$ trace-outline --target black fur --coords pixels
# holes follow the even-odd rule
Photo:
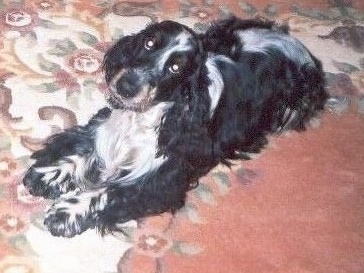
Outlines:
[[[287,57],[279,48],[268,46],[261,52],[246,51],[236,31],[264,29],[287,36],[288,29],[269,22],[233,18],[214,23],[204,34],[198,35],[185,26],[169,21],[151,25],[138,34],[122,38],[105,55],[105,68],[106,80],[110,87],[108,99],[114,109],[103,108],[86,126],[78,126],[51,138],[46,144],[44,149],[37,152],[32,156],[35,162],[24,177],[24,183],[32,194],[49,198],[59,198],[47,214],[45,223],[53,235],[71,237],[89,228],[97,227],[103,232],[116,229],[118,223],[168,211],[173,213],[184,205],[187,191],[196,185],[200,177],[206,174],[219,163],[230,165],[231,160],[249,158],[249,153],[257,153],[267,144],[267,136],[289,129],[304,130],[307,122],[323,110],[327,95],[324,88],[324,80],[321,63],[306,50],[312,59],[310,63],[300,63]],[[121,180],[132,172],[121,166],[117,174],[103,181],[102,174],[106,167],[104,158],[97,153],[97,131],[107,122],[114,111],[134,112],[141,115],[154,107],[171,101],[155,129],[157,133],[157,147],[155,158],[165,159],[161,165],[126,183]],[[63,175],[61,167],[66,163],[79,164],[72,159],[74,155],[84,159],[93,159],[84,171],[85,181],[79,181],[75,170]],[[219,93],[217,106],[212,105],[214,97],[208,92],[215,81],[208,62],[217,69],[224,84]],[[102,189],[102,194],[89,197],[89,207],[81,216],[67,211],[68,206],[78,206],[78,199]],[[60,172],[47,180],[43,179],[47,173],[43,167]],[[61,195],[74,189],[76,194],[65,198]],[[60,174],[64,176],[63,180],[53,184]],[[178,67],[178,73],[173,72]]]
[[[305,124],[319,112],[323,110],[328,96],[325,90],[325,82],[321,62],[307,50],[313,61],[314,65],[306,64],[300,65],[286,57],[283,52],[272,47],[266,47],[266,53],[245,51],[244,45],[231,34],[235,31],[254,29],[268,29],[288,35],[288,26],[278,26],[273,22],[250,20],[240,20],[233,17],[216,23],[204,34],[204,47],[207,51],[225,55],[233,60],[234,65],[221,63],[221,71],[224,75],[225,83],[230,84],[226,89],[230,92],[225,92],[216,111],[214,128],[217,128],[217,138],[221,145],[226,157],[230,159],[235,159],[236,150],[241,154],[248,152],[257,152],[267,144],[266,135],[273,133],[277,133],[283,129],[292,129],[300,131],[305,129]],[[284,113],[288,108],[292,114],[296,110],[296,117],[287,124],[289,115],[285,117]],[[226,144],[222,140],[227,139]]]

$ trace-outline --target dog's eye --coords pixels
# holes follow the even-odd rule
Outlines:
[[[150,50],[155,46],[155,41],[152,39],[148,39],[146,40],[144,45],[145,49]]]
[[[180,72],[181,66],[180,64],[176,63],[172,64],[169,68],[169,71],[174,74],[176,74]]]

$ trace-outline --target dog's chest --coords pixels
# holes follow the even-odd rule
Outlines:
[[[162,116],[169,106],[167,103],[161,103],[142,113],[126,110],[114,110],[109,119],[98,128],[96,135],[95,147],[97,155],[102,162],[103,167],[101,175],[102,180],[115,180],[127,182],[131,181],[158,167],[165,159],[161,157],[156,157],[158,145],[158,134],[157,129],[161,122]]]

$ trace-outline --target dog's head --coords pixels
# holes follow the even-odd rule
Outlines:
[[[145,29],[137,34],[123,37],[106,53],[104,61],[104,66],[106,77],[106,81],[109,86],[107,94],[107,98],[110,104],[116,108],[126,108],[141,112],[157,102],[166,101],[170,101],[178,86],[182,85],[190,80],[192,75],[196,74],[203,61],[203,52],[200,40],[196,34],[189,28],[176,22],[168,21],[164,21],[149,26]]]

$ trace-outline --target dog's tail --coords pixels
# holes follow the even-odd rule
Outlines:
[[[326,101],[329,97],[325,87],[325,76],[321,64],[318,60],[314,59],[316,63],[314,67],[312,64],[307,64],[300,67],[297,77],[299,78],[298,85],[294,87],[294,91],[290,100],[289,106],[284,114],[280,127],[280,131],[292,129],[299,131],[305,130],[307,125],[312,119],[320,114],[324,110]]]

